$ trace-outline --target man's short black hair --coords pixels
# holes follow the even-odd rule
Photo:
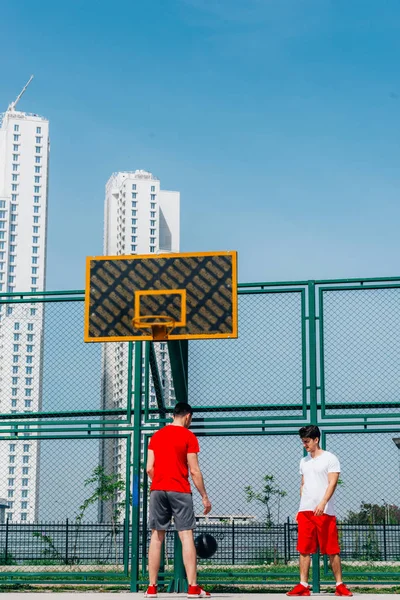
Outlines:
[[[299,432],[300,438],[304,439],[305,438],[309,438],[314,439],[318,438],[320,441],[321,437],[321,433],[319,428],[315,425],[311,425],[300,428]]]
[[[192,416],[193,414],[193,410],[191,406],[188,403],[184,402],[178,402],[175,406],[173,412],[173,416],[175,417],[176,416],[183,417],[189,414]]]

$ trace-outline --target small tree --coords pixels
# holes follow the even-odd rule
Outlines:
[[[111,521],[112,529],[112,536],[115,552],[115,558],[116,566],[118,563],[117,538],[118,530],[118,526],[121,515],[125,507],[125,500],[117,502],[117,493],[125,491],[125,482],[120,478],[119,474],[113,473],[107,474],[103,466],[98,466],[93,471],[91,477],[84,482],[85,487],[94,484],[95,488],[90,496],[82,504],[79,508],[79,512],[74,520],[79,527],[82,523],[85,513],[89,507],[100,502],[108,502],[112,503]],[[74,550],[74,554],[76,553],[77,541],[79,529],[77,526],[76,532]]]
[[[287,495],[287,492],[279,488],[275,483],[275,475],[266,475],[263,477],[264,485],[261,492],[255,492],[251,485],[246,486],[245,489],[246,498],[247,502],[257,501],[263,504],[266,509],[266,523],[267,527],[271,527],[273,523],[273,511],[276,505],[277,511],[277,521],[279,521],[280,500]]]

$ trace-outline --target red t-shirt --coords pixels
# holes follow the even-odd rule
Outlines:
[[[151,486],[151,490],[172,491],[186,493],[190,493],[191,489],[188,478],[188,470],[187,453],[198,453],[200,450],[198,441],[194,433],[183,426],[167,425],[155,433],[152,437],[149,444],[149,449],[153,450],[155,458],[154,465],[154,475]]]

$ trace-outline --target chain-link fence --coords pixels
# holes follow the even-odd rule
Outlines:
[[[146,582],[149,533],[147,525],[148,484],[145,472],[147,442],[152,432],[166,424],[176,401],[187,400],[196,408],[192,427],[201,444],[200,462],[214,510],[208,522],[201,519],[202,507],[198,495],[194,492],[195,511],[199,518],[198,532],[206,531],[215,536],[219,549],[209,561],[199,561],[202,581],[217,575],[222,583],[225,576],[214,569],[226,567],[230,580],[245,569],[250,583],[267,574],[276,581],[298,580],[295,518],[299,501],[299,462],[303,453],[297,430],[308,423],[320,424],[324,447],[338,455],[343,469],[335,496],[344,569],[359,581],[378,581],[385,568],[393,579],[399,578],[398,554],[400,521],[399,494],[400,401],[396,396],[400,381],[400,280],[361,282],[301,282],[293,284],[252,284],[239,286],[239,339],[191,341],[186,356],[185,347],[162,343],[83,344],[83,292],[57,293],[39,298],[22,294],[6,297],[0,307],[0,555],[2,573],[33,565],[36,579],[39,567],[67,569],[78,566],[89,575],[104,565],[127,578],[131,560],[131,590]],[[174,568],[173,530],[167,534],[166,567]],[[331,579],[325,562],[320,575],[314,567],[313,586]]]
[[[129,424],[130,397],[128,344],[121,344],[108,356],[104,344],[83,344],[84,305],[82,292],[45,293],[39,298],[32,294],[8,295],[0,305],[0,564],[3,581],[8,569],[15,579],[15,572],[22,568],[25,578],[31,566],[34,579],[43,571],[61,572],[79,567],[80,572],[97,570],[102,564],[127,575],[129,558],[129,536],[130,446],[131,428]]]
[[[213,503],[212,519],[197,528],[212,534],[218,540],[218,551],[209,561],[200,561],[200,576],[204,582],[213,575],[211,568],[240,566],[255,570],[254,582],[266,565],[268,575],[280,580],[297,579],[297,526],[294,519],[299,503],[299,462],[303,454],[298,428],[311,423],[318,424],[323,432],[323,446],[339,457],[342,467],[338,488],[335,492],[341,553],[345,571],[354,581],[383,581],[400,577],[399,551],[400,511],[398,498],[400,478],[400,434],[398,387],[400,380],[400,293],[400,280],[378,281],[302,282],[295,284],[253,284],[239,288],[239,339],[191,342],[189,346],[188,398],[195,410],[193,429],[200,439],[200,461],[208,493]],[[324,560],[320,573],[314,560],[313,578],[314,590],[318,591],[320,582],[333,579]],[[219,581],[232,580],[231,570],[218,572]],[[198,495],[194,492],[195,513],[200,517],[202,507]],[[173,553],[173,535],[167,534],[167,555]],[[162,426],[164,421],[156,411],[151,418]],[[141,543],[148,545],[148,533],[141,536]],[[144,562],[147,550],[142,546],[141,555]]]

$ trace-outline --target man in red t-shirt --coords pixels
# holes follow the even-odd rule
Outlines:
[[[152,533],[149,550],[149,585],[145,594],[147,598],[157,598],[157,584],[161,553],[161,547],[172,516],[182,544],[183,558],[188,580],[188,598],[211,597],[197,583],[197,561],[192,530],[196,527],[191,490],[188,478],[189,472],[195,486],[201,495],[205,514],[211,512],[211,503],[208,498],[198,460],[199,446],[197,438],[189,429],[192,419],[193,410],[188,403],[178,402],[173,410],[173,423],[162,428],[153,435],[149,445],[146,471],[152,481],[149,510],[149,523]]]

